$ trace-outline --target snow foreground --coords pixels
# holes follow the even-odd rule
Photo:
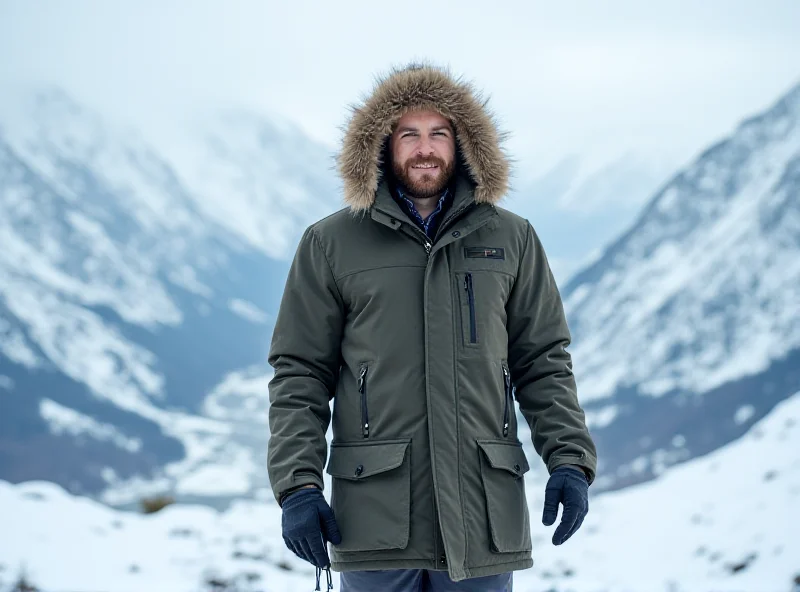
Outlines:
[[[745,436],[710,455],[671,468],[652,482],[592,498],[588,517],[575,537],[559,548],[549,543],[553,528],[540,525],[544,485],[541,470],[528,483],[534,541],[534,568],[515,574],[514,592],[552,591],[563,592],[706,592],[712,590],[752,592],[791,592],[800,586],[800,455],[800,396],[799,392],[776,407],[771,414],[753,426]],[[88,499],[72,496],[56,485],[39,481],[15,485],[0,481],[1,532],[0,541],[0,589],[9,585],[23,568],[30,581],[45,592],[199,592],[209,590],[232,590],[274,592],[313,590],[316,582],[313,568],[297,559],[285,548],[280,533],[280,510],[274,502],[240,501],[221,513],[206,506],[172,505],[151,516],[119,511]],[[334,573],[334,589],[339,589],[339,577]]]

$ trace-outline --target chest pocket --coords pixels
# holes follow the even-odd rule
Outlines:
[[[473,269],[469,268],[454,273],[454,291],[457,295],[458,317],[460,321],[460,340],[463,352],[468,353],[492,352],[503,353],[507,346],[507,338],[505,306],[513,283],[513,276],[504,272],[485,269]]]

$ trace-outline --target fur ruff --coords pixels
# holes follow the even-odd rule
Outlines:
[[[406,113],[415,110],[433,110],[450,120],[455,130],[458,150],[463,164],[475,185],[475,201],[479,203],[497,203],[508,191],[510,163],[501,145],[504,138],[486,104],[470,83],[454,78],[444,69],[428,65],[413,65],[397,69],[378,81],[371,95],[361,104],[353,107],[353,114],[345,130],[342,148],[337,159],[338,169],[343,181],[345,203],[355,212],[363,212],[372,206],[383,172],[383,150],[396,122]]]

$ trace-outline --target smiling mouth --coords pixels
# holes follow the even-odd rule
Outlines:
[[[424,165],[413,165],[412,167],[413,169],[428,170],[438,168],[438,165],[428,164]]]

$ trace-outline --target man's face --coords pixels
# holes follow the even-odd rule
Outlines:
[[[455,140],[453,128],[447,119],[433,111],[414,111],[406,114],[400,118],[391,136],[390,142],[392,169],[397,179],[413,197],[428,198],[440,195],[449,183],[454,172],[455,158]]]

